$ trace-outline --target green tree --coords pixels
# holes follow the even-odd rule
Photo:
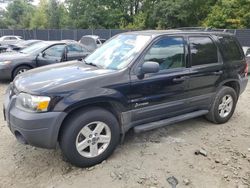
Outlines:
[[[48,24],[47,11],[48,4],[47,0],[40,0],[40,2],[31,20],[30,27],[32,29],[36,28],[39,29],[43,29],[48,28]]]
[[[56,0],[40,0],[40,2],[36,10],[31,19],[30,28],[45,29],[47,28],[52,29],[64,28],[68,27],[69,23],[70,23],[68,19],[68,12],[66,8],[65,8],[63,4]]]
[[[203,25],[210,27],[219,28],[230,28],[234,29],[239,28],[245,28],[250,27],[250,11],[249,13],[250,5],[250,1],[248,0],[219,0],[214,7],[213,7],[211,12],[205,20],[204,19]]]
[[[204,19],[205,19],[211,8],[216,2],[216,0],[177,0],[173,1],[167,0],[147,0],[141,9],[145,12],[146,18],[146,28],[157,28],[161,29],[170,28],[194,26],[199,26]]]
[[[53,29],[52,28],[56,29],[60,27],[60,11],[59,2],[56,0],[49,0],[47,12],[48,25],[48,29],[49,28]]]
[[[14,0],[12,3],[11,2],[7,8],[7,12],[5,16],[7,22],[10,28],[25,28],[29,27],[29,20],[34,11],[34,6],[29,3],[28,1],[24,0]]]

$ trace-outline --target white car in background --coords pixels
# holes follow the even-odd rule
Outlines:
[[[20,36],[8,35],[10,36],[4,36],[0,37],[0,44],[1,46],[6,45],[14,44],[24,39]]]
[[[99,48],[102,44],[106,42],[106,39],[103,39],[96,35],[86,35],[82,37],[79,42],[86,47],[89,51],[93,52],[95,49]]]

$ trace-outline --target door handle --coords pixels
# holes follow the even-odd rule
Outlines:
[[[222,69],[221,71],[216,71],[212,73],[215,75],[219,75],[223,74],[223,73]]]
[[[177,77],[173,79],[173,82],[176,83],[182,82],[186,80],[187,80],[188,77],[186,76],[182,76],[184,77]]]

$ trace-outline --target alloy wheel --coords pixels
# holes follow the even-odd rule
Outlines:
[[[231,95],[226,95],[222,98],[221,102],[222,103],[220,103],[218,108],[220,117],[225,118],[230,114],[233,108],[233,103],[234,103],[233,99]]]
[[[76,148],[79,154],[87,158],[93,158],[98,156],[104,152],[108,147],[110,143],[111,139],[111,131],[108,125],[103,122],[97,121],[96,122],[92,122],[84,126],[80,131],[77,136],[76,141]]]

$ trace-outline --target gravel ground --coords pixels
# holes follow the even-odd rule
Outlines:
[[[74,167],[63,161],[60,150],[47,150],[19,144],[12,135],[7,127],[2,114],[0,116],[0,188],[42,188],[46,187],[50,188],[85,187],[90,188],[94,187],[113,188],[153,187],[166,188],[171,187],[166,178],[174,176],[179,182],[177,187],[214,188],[246,188],[250,187],[250,109],[250,84],[247,89],[240,98],[237,108],[233,117],[228,123],[221,125],[216,125],[209,122],[202,118],[190,120],[170,126],[141,134],[128,133],[124,144],[118,147],[112,156],[106,161],[91,168],[81,169]],[[3,95],[8,83],[0,83],[0,95]],[[202,154],[197,155],[193,154],[199,149]]]

